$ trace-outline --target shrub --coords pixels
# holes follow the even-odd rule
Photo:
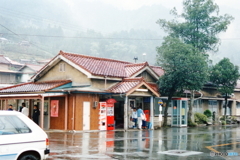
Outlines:
[[[207,109],[207,110],[204,111],[204,115],[206,115],[209,119],[212,115],[212,112],[211,111]]]
[[[226,121],[222,121],[222,125],[226,125]]]
[[[207,116],[201,113],[195,113],[194,116],[195,122],[199,124],[206,124],[208,120]]]
[[[197,125],[197,124],[191,121],[188,121],[188,126],[191,127],[196,127]]]
[[[231,119],[233,121],[237,121],[237,117],[236,116],[232,116]]]

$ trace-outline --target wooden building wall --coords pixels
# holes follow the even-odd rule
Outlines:
[[[49,100],[59,100],[59,104],[58,117],[51,117],[51,114],[50,117],[50,129],[57,129],[64,130],[64,125],[65,119],[64,121],[65,113],[65,98],[63,97],[53,97]]]
[[[69,95],[68,106],[68,130],[83,130],[83,103],[86,102],[90,102],[90,130],[98,130],[98,125],[99,119],[98,121],[99,114],[98,116],[99,112],[98,108],[93,108],[93,105],[94,101],[100,102],[99,101],[99,96],[96,94],[85,94],[80,93],[76,94],[73,94]]]

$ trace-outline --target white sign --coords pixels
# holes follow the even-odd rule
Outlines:
[[[162,110],[162,106],[160,104],[159,109],[160,113]]]

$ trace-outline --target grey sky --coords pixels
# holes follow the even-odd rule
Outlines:
[[[137,9],[143,6],[150,6],[156,4],[160,4],[168,8],[179,7],[181,7],[182,4],[182,0],[88,0],[93,2],[96,1],[101,1],[108,4],[118,8],[126,10],[130,10]],[[221,9],[221,6],[226,6],[240,9],[240,1],[238,0],[215,0],[215,1],[220,7]],[[70,6],[74,6],[74,0],[65,0]]]

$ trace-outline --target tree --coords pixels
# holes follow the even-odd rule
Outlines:
[[[194,47],[188,44],[183,43],[182,41],[177,38],[171,37],[166,37],[163,42],[161,47],[156,48],[158,53],[157,58],[158,65],[162,66],[165,72],[163,76],[161,76],[158,82],[161,94],[164,94],[168,96],[166,107],[164,113],[164,121],[163,126],[167,126],[167,116],[168,106],[173,96],[176,92],[180,92],[186,89],[193,90],[197,90],[202,87],[202,85],[206,82],[208,71],[208,69],[205,56],[196,52]],[[192,114],[192,109],[190,113]]]
[[[175,19],[171,21],[168,21],[164,19],[159,19],[157,22],[160,26],[162,28],[172,37],[176,37],[180,39],[185,43],[193,46],[196,53],[201,53],[206,55],[207,51],[212,51],[216,52],[218,50],[219,40],[217,36],[220,32],[226,31],[228,26],[233,19],[233,17],[227,14],[220,16],[218,15],[219,11],[218,5],[212,0],[183,0],[183,12],[180,14],[178,14],[176,9],[171,10],[171,14],[175,15]],[[191,117],[192,114],[191,111],[194,104],[194,90],[190,89],[191,91],[190,104],[188,114],[188,122],[190,123],[192,122]],[[186,88],[192,88],[191,86]]]
[[[225,120],[226,122],[226,116],[227,102],[228,96],[232,94],[237,83],[237,81],[239,77],[239,67],[232,64],[228,58],[224,58],[214,66],[212,68],[210,74],[210,81],[214,84],[215,84],[219,92],[223,95],[224,95],[225,101],[225,110],[224,114]]]
[[[164,19],[159,19],[157,22],[162,28],[172,36],[177,37],[184,41],[185,43],[190,44],[197,49],[202,53],[206,53],[208,51],[217,51],[218,49],[219,40],[221,40],[216,36],[221,32],[226,31],[228,26],[233,19],[233,17],[227,14],[220,16],[218,15],[219,11],[218,5],[214,4],[213,0],[183,0],[183,14],[178,15],[176,8],[172,9],[170,13],[177,17],[171,21],[167,21]],[[182,22],[177,21],[178,18]]]

